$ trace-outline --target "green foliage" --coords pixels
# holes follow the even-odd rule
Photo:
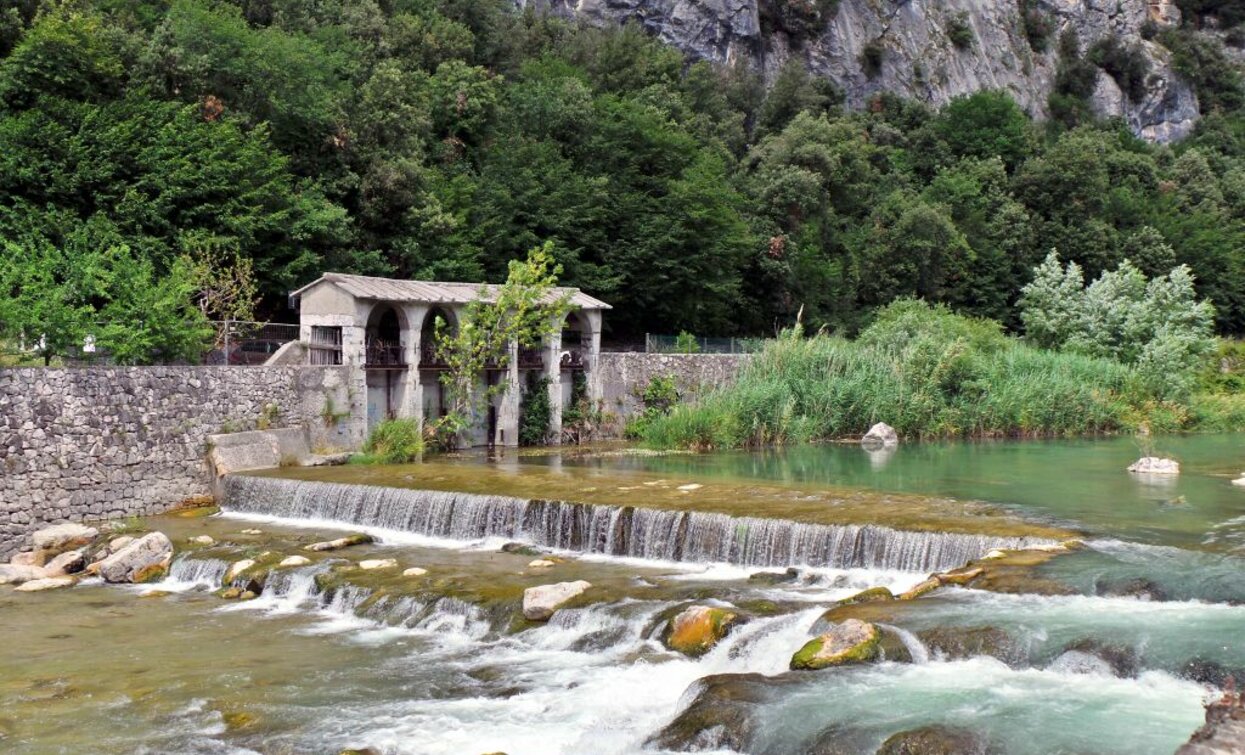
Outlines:
[[[1115,271],[1105,272],[1085,287],[1082,271],[1074,262],[1063,267],[1054,251],[1036,270],[1034,280],[1023,289],[1022,309],[1027,339],[1040,346],[1113,359],[1135,367],[1141,382],[1159,398],[1185,398],[1192,389],[1195,374],[1215,345],[1212,337],[1213,307],[1207,302],[1197,300],[1191,274],[1186,266],[1175,267],[1167,275],[1150,280],[1126,259]]]
[[[881,72],[885,55],[885,47],[880,38],[870,40],[864,45],[859,56],[859,62],[867,77],[874,78]]]
[[[1150,63],[1138,43],[1127,44],[1113,33],[1097,41],[1089,52],[1089,60],[1112,76],[1121,89],[1131,102],[1140,102],[1146,93],[1146,80],[1150,72]]]
[[[548,442],[552,415],[552,408],[549,396],[550,379],[545,376],[530,379],[520,405],[519,442],[520,446],[533,446],[542,445]]]
[[[352,460],[360,463],[403,464],[418,461],[423,457],[424,443],[421,426],[416,420],[399,418],[382,421],[372,429],[363,447],[363,456]]]
[[[1020,15],[1022,30],[1032,50],[1037,53],[1043,53],[1047,51],[1049,37],[1055,26],[1050,18],[1038,5],[1037,0],[1018,0],[1018,7]]]
[[[1132,368],[1106,358],[1042,350],[1002,335],[996,323],[966,319],[920,302],[906,301],[887,307],[855,343],[823,334],[805,338],[800,326],[784,332],[746,367],[736,383],[704,397],[697,405],[678,405],[667,417],[655,419],[644,428],[644,440],[653,446],[708,449],[806,442],[861,433],[875,422],[885,421],[906,437],[1036,436],[1125,431],[1145,423],[1157,429],[1172,429],[1234,419],[1206,403],[1203,416],[1191,412],[1187,405],[1155,401],[1143,387]]]
[[[700,353],[700,348],[699,342],[695,335],[687,331],[682,331],[677,335],[673,350],[677,353]]]
[[[1166,29],[1160,36],[1161,43],[1172,52],[1172,67],[1191,81],[1198,95],[1199,105],[1203,112],[1210,112],[1216,109],[1237,110],[1245,106],[1245,82],[1238,64],[1233,62],[1216,39],[1199,34],[1190,28]]]
[[[972,48],[975,40],[975,35],[968,21],[968,12],[958,12],[948,17],[946,24],[946,31],[948,38],[958,50],[968,50]]]
[[[631,439],[640,439],[645,437],[651,424],[656,420],[667,416],[680,401],[681,395],[673,376],[655,375],[637,396],[642,410],[630,419],[624,429],[624,437]]]

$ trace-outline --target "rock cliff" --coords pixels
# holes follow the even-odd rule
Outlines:
[[[832,79],[843,92],[849,107],[862,107],[875,93],[886,91],[940,106],[957,96],[985,89],[1007,90],[1033,117],[1045,117],[1059,62],[1058,39],[1065,29],[1075,30],[1083,50],[1112,35],[1127,45],[1138,45],[1150,65],[1143,87],[1129,96],[1111,76],[1100,70],[1090,106],[1100,115],[1123,117],[1137,135],[1154,142],[1170,142],[1190,133],[1198,116],[1198,102],[1192,87],[1171,69],[1169,52],[1158,43],[1144,38],[1142,32],[1179,24],[1180,14],[1172,0],[515,0],[544,10],[599,24],[635,21],[664,41],[698,58],[729,64],[745,60],[772,80],[790,58],[802,60],[810,72]]]

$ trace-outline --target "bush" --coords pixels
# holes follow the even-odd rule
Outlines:
[[[960,12],[951,16],[947,22],[947,34],[949,39],[958,50],[968,50],[972,48],[975,38],[973,31],[968,22],[968,12]]]
[[[1117,35],[1113,34],[1097,41],[1090,52],[1089,59],[1110,74],[1131,102],[1139,102],[1146,95],[1146,80],[1150,71],[1150,64],[1139,44],[1125,44]]]
[[[531,446],[542,445],[548,442],[552,411],[552,407],[549,397],[549,377],[541,376],[537,378],[529,378],[528,387],[522,398],[520,409],[519,442],[520,446]]]
[[[855,342],[820,334],[806,339],[799,327],[785,332],[752,360],[735,383],[705,396],[697,405],[678,405],[666,416],[653,418],[642,428],[644,442],[657,447],[680,447],[700,450],[806,442],[860,434],[875,422],[885,421],[907,437],[1034,437],[1130,431],[1144,424],[1158,431],[1233,423],[1231,408],[1207,400],[1198,412],[1183,404],[1153,397],[1136,369],[1107,358],[1043,350],[1002,334],[997,323],[962,317],[918,301],[901,301],[886,307]]]
[[[1036,7],[1035,0],[1020,0],[1019,7],[1022,30],[1032,50],[1039,54],[1047,52],[1049,44],[1049,37],[1053,29],[1052,21],[1043,11]]]
[[[681,399],[680,393],[673,376],[652,376],[646,387],[636,396],[642,407],[640,414],[630,419],[624,429],[624,437],[631,439],[638,439],[644,436],[647,428],[653,420],[668,415]]]
[[[885,49],[880,39],[874,39],[865,44],[860,55],[859,60],[863,70],[867,77],[871,79],[876,77],[881,72],[885,53]]]
[[[379,423],[371,432],[363,448],[364,454],[353,461],[364,463],[400,464],[418,461],[423,454],[424,446],[420,423],[413,419],[390,419]]]

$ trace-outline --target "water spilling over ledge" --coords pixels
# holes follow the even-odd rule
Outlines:
[[[753,566],[786,566],[795,564],[836,568],[870,568],[928,572],[957,567],[996,548],[1015,549],[1051,542],[1045,539],[954,533],[905,531],[865,524],[827,525],[706,512],[609,505],[469,493],[295,480],[270,477],[232,476],[226,479],[223,508],[229,511],[287,518],[338,522],[344,525],[373,527],[464,541],[493,537],[520,540],[547,547],[614,556],[687,562],[722,562]]]

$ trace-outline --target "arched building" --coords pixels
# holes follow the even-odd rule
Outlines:
[[[435,341],[439,327],[454,330],[469,302],[495,295],[496,285],[400,280],[327,272],[318,279],[291,293],[291,302],[300,312],[300,335],[311,365],[347,365],[359,368],[357,391],[366,396],[368,428],[391,416],[431,420],[447,411],[440,378],[447,366],[439,362]],[[474,445],[518,445],[519,399],[530,376],[548,377],[552,412],[550,435],[555,443],[561,437],[561,412],[571,401],[578,383],[592,402],[601,398],[598,366],[602,313],[611,306],[576,289],[560,288],[557,292],[569,294],[572,310],[561,325],[551,323],[551,332],[539,349],[519,351],[515,346],[506,370],[486,370],[479,378],[481,388],[503,382],[506,386],[474,420],[468,439]]]

